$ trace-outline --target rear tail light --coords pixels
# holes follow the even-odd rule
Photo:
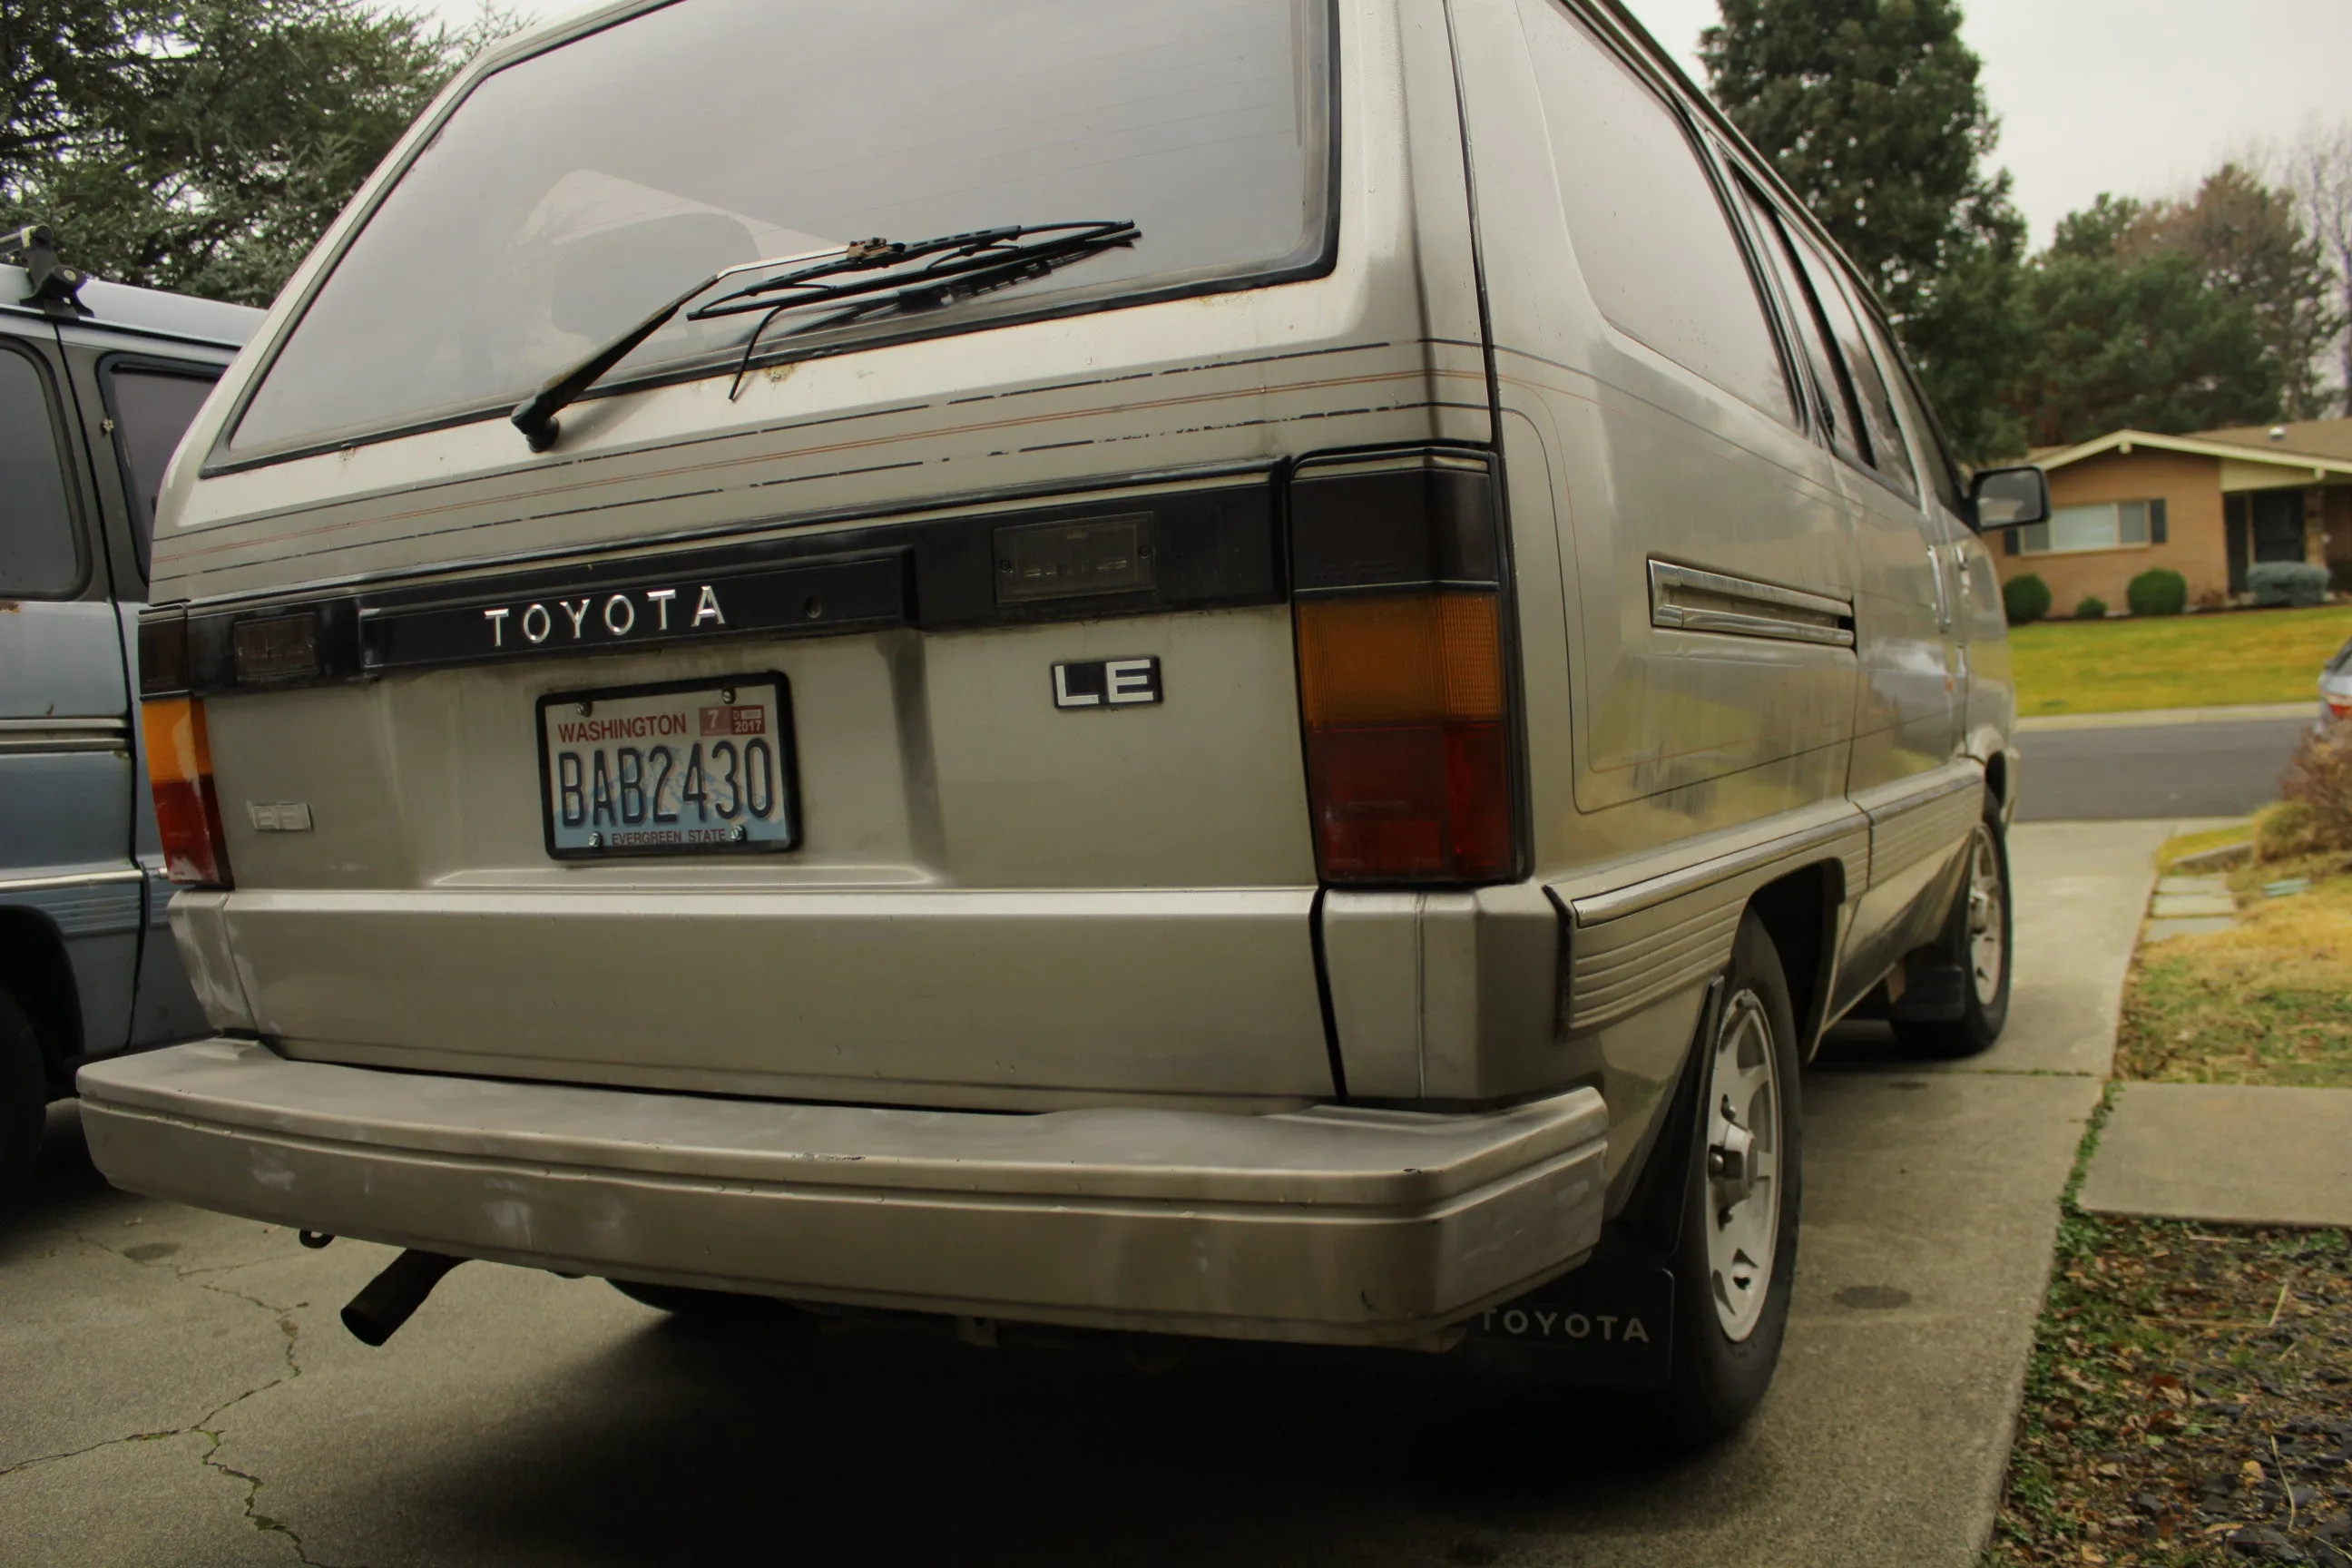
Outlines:
[[[1486,475],[1483,461],[1422,456],[1325,470],[1302,466],[1292,492],[1296,622],[1309,793],[1319,871],[1326,881],[1354,883],[1475,883],[1507,879],[1516,872],[1517,809],[1506,624]]]
[[[139,635],[142,735],[168,878],[177,883],[226,887],[232,882],[221,814],[213,776],[204,704],[188,692],[189,656],[185,616],[167,610],[142,616]]]

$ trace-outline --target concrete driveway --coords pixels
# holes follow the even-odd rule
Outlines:
[[[1845,1030],[1803,1081],[1808,1197],[1793,1321],[1777,1387],[1749,1430],[1714,1454],[1666,1464],[1622,1453],[1601,1404],[1483,1391],[1412,1355],[1216,1348],[1158,1376],[1089,1352],[982,1352],[928,1339],[688,1331],[589,1281],[474,1264],[457,1271],[390,1346],[371,1352],[344,1335],[334,1311],[390,1255],[362,1243],[304,1252],[287,1232],[113,1193],[87,1166],[61,1107],[39,1201],[0,1234],[0,1559],[25,1563],[593,1564],[767,1558],[818,1563],[1454,1564],[1971,1564],[1990,1521],[2066,1172],[2111,1050],[2114,1010],[2163,822],[2021,826],[2012,838],[2021,902],[2016,1001],[2009,1037],[1988,1057],[1956,1066],[1900,1061],[1881,1032]]]

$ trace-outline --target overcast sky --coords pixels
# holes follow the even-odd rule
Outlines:
[[[2214,6],[2210,0],[1965,0],[1964,37],[1984,60],[1986,91],[2003,128],[1996,159],[2013,172],[2017,200],[2042,243],[2058,218],[2102,192],[2157,197],[2184,191],[2226,155],[2291,142],[2309,118],[2352,118],[2352,0],[2262,0],[2236,6]],[[1633,11],[1702,82],[1695,53],[1697,33],[1718,16],[1716,0],[1626,0]],[[473,17],[478,0],[428,0],[432,7],[459,23]],[[577,9],[572,0],[544,0],[520,8],[547,16]]]

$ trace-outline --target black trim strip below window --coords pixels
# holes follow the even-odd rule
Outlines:
[[[936,520],[614,555],[467,578],[243,605],[157,608],[147,618],[186,618],[187,690],[200,696],[363,680],[412,670],[632,651],[729,638],[825,636],[897,626],[939,631],[1280,603],[1287,589],[1271,476],[1243,483]]]

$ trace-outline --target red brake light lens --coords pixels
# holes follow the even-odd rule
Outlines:
[[[1319,868],[1325,879],[1340,882],[1478,882],[1506,879],[1512,873],[1514,817],[1499,596],[1493,591],[1444,589],[1303,598],[1297,606],[1297,626],[1309,790]]]

